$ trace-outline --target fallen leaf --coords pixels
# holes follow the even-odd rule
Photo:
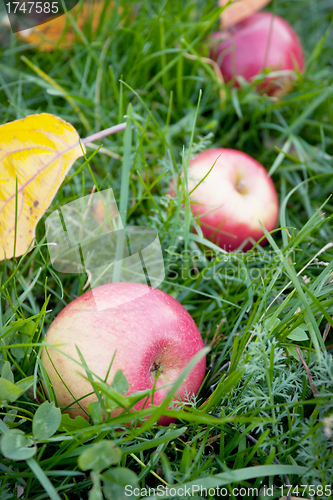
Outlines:
[[[219,0],[219,6],[221,7],[226,6],[229,2],[229,4],[223,11],[220,18],[221,28],[227,28],[234,25],[238,23],[260,10],[272,0]]]
[[[77,158],[83,156],[83,152],[79,142],[79,135],[73,126],[60,118],[52,115],[44,114],[34,115],[0,126],[0,260],[13,258],[14,253],[16,207],[17,202],[17,223],[15,256],[21,256],[26,252],[34,238],[36,225],[49,206],[65,176]]]
[[[39,26],[15,33],[19,38],[25,42],[36,46],[38,50],[51,52],[57,49],[66,49],[70,47],[76,42],[82,42],[81,37],[78,36],[66,13]],[[106,2],[105,1],[86,2],[76,5],[70,12],[79,28],[82,32],[85,24],[91,24],[91,32],[96,32],[101,20],[101,16],[105,17],[109,16],[114,11],[115,1]],[[121,7],[118,11],[120,13]]]

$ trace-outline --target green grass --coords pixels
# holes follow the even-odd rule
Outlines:
[[[0,379],[1,419],[0,499],[101,499],[101,487],[106,499],[126,498],[120,484],[136,484],[143,487],[195,485],[226,488],[227,498],[236,499],[233,487],[260,488],[259,499],[282,497],[282,485],[298,486],[300,497],[329,498],[327,486],[333,484],[333,358],[333,249],[332,202],[330,198],[333,188],[333,69],[332,4],[327,0],[273,1],[269,8],[287,19],[299,34],[305,49],[306,69],[289,94],[279,100],[255,93],[250,85],[234,91],[220,83],[210,65],[201,58],[207,55],[207,36],[218,27],[219,12],[212,0],[143,1],[139,5],[135,19],[130,15],[137,2],[117,1],[125,10],[103,21],[98,33],[77,33],[78,41],[72,48],[47,54],[31,48],[1,27],[0,32],[0,124],[34,113],[50,112],[72,123],[83,137],[126,120],[132,128],[103,140],[103,148],[80,170],[84,160],[77,160],[37,229],[36,246],[24,256],[0,263]],[[39,404],[45,397],[40,382],[47,379],[39,360],[42,339],[55,315],[82,292],[88,276],[59,274],[53,270],[46,248],[44,220],[55,208],[90,192],[94,185],[100,190],[112,188],[126,224],[156,227],[160,236],[167,275],[160,288],[178,300],[192,315],[210,351],[207,356],[207,376],[197,399],[185,410],[166,410],[180,420],[166,429],[157,425],[160,407],[135,413],[135,423],[147,415],[151,417],[141,426],[124,427],[127,414],[102,422],[97,404],[92,423],[61,417],[53,405]],[[171,178],[177,179],[192,155],[210,146],[237,148],[253,156],[267,168],[278,190],[280,205],[280,228],[269,236],[269,245],[246,253],[226,254],[202,237],[197,221],[192,218],[187,204],[166,195]],[[116,387],[118,404],[124,404],[119,383]],[[110,396],[110,389],[103,387],[102,404]],[[314,493],[307,489],[302,496],[302,485],[314,485]],[[243,498],[258,498],[251,489]],[[274,497],[267,495],[267,488],[274,486]],[[168,497],[182,497],[176,491]]]

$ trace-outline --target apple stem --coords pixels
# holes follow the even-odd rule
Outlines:
[[[241,194],[247,194],[246,184],[244,180],[245,179],[240,179],[236,184],[236,190]]]
[[[156,374],[157,378],[161,372],[162,373],[161,367],[159,362],[154,362],[152,366],[150,371],[151,371],[152,374]]]
[[[126,122],[113,126],[96,133],[81,140],[81,144],[93,143],[93,142],[101,139],[115,133],[125,130],[126,126]]]

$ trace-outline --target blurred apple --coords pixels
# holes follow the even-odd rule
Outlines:
[[[275,186],[262,165],[246,154],[237,150],[216,148],[203,151],[190,161],[188,172],[188,189],[190,193],[208,173],[206,178],[193,192],[190,196],[191,210],[196,218],[198,214],[200,226],[205,237],[229,252],[234,250],[244,243],[243,250],[248,250],[254,245],[247,239],[251,238],[256,241],[264,235],[259,220],[269,232],[276,227],[279,211],[279,205]]]
[[[71,359],[80,361],[76,345],[82,354],[89,369],[99,377],[105,379],[114,354],[114,360],[107,381],[111,384],[118,369],[122,370],[129,383],[128,395],[134,392],[152,389],[157,375],[153,404],[160,405],[173,384],[190,361],[204,346],[199,330],[190,315],[181,304],[164,292],[141,284],[131,283],[114,283],[101,286],[90,291],[79,297],[65,307],[52,323],[46,335],[46,342],[57,346],[61,352],[49,347],[43,348],[41,359],[50,379],[59,407],[67,407],[73,403],[73,395],[75,399],[83,398],[79,402],[87,412],[89,403],[97,400],[95,393],[86,397],[92,390],[92,384],[81,375],[87,376],[85,370]],[[185,401],[187,395],[197,394],[205,376],[205,359],[201,359],[183,382],[175,398]],[[85,412],[76,404],[65,411],[73,418],[78,415],[88,418]],[[134,409],[140,410],[144,403],[146,408],[151,405],[151,397],[147,400],[142,400],[135,405]],[[163,415],[158,422],[162,425],[167,425],[176,420]],[[104,310],[96,310],[95,299],[98,303],[100,308],[103,301],[108,308]],[[137,288],[145,287],[144,294],[138,297],[142,291]],[[110,416],[118,415],[120,410],[115,410]]]
[[[217,62],[226,81],[234,81],[236,85],[239,85],[238,77],[242,77],[249,82],[266,69],[273,71],[293,71],[282,76],[270,77],[265,78],[263,83],[258,88],[269,94],[280,94],[289,90],[296,71],[302,72],[304,68],[304,59],[302,46],[296,33],[287,21],[276,15],[266,12],[259,12],[249,17],[227,30],[216,32],[211,36],[212,44],[210,57]]]

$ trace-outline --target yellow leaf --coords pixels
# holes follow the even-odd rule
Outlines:
[[[24,255],[34,238],[36,225],[49,206],[65,176],[77,158],[84,155],[79,142],[79,136],[74,127],[60,118],[49,114],[34,115],[0,126],[0,260],[12,258],[14,253],[16,201],[16,178],[17,180],[17,223],[15,256]]]
[[[37,46],[40,51],[52,51],[56,49],[65,49],[70,47],[76,42],[82,42],[81,38],[76,34],[68,18],[67,13],[36,27],[15,33],[22,41]],[[114,10],[115,2],[109,0],[106,6],[104,1],[97,1],[93,2],[85,2],[75,6],[70,12],[74,19],[79,29],[82,31],[86,23],[91,24],[91,32],[95,33],[100,23],[102,13],[106,17],[110,16]]]
[[[231,0],[231,4],[229,0],[219,0],[220,7],[227,6],[222,13],[220,19],[221,24],[221,28],[226,28],[234,25],[238,23],[260,10],[272,0]]]

